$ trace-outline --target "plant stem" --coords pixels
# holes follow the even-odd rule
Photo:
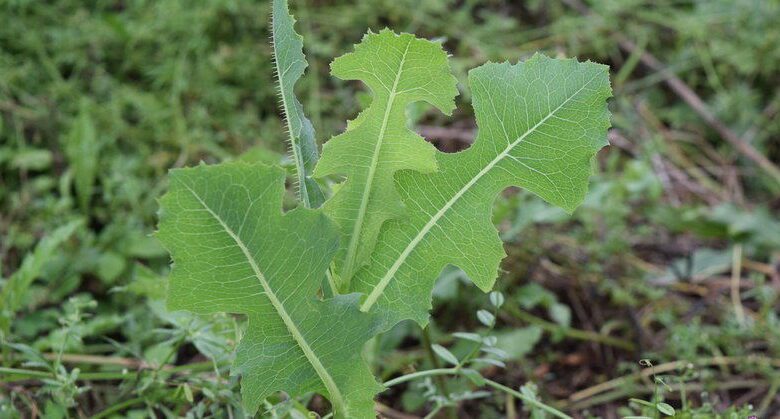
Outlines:
[[[511,306],[507,304],[506,310],[512,316],[537,326],[549,332],[554,333],[559,332],[570,338],[587,341],[591,341],[620,348],[630,351],[635,350],[635,344],[629,341],[609,336],[604,335],[594,332],[567,327],[542,319],[516,307]]]
[[[554,408],[536,400],[528,397],[519,392],[499,383],[485,378],[486,385],[502,391],[519,399],[528,404],[545,411],[557,417],[564,419],[572,419],[572,417]]]
[[[731,288],[731,299],[737,321],[740,326],[745,326],[745,315],[741,300],[740,291],[740,285],[742,266],[742,244],[736,244],[733,249],[732,256]]]
[[[67,364],[109,365],[126,367],[131,369],[140,368],[145,369],[151,366],[143,360],[132,358],[128,358],[109,356],[105,356],[85,354],[62,354],[60,358],[62,363]],[[43,358],[53,361],[57,358],[58,354],[56,353],[49,352],[42,354]],[[0,361],[2,361],[11,358],[0,357]]]
[[[91,419],[99,419],[107,417],[124,409],[133,405],[143,403],[146,399],[143,397],[139,397],[131,399],[115,404],[91,417]]]
[[[52,378],[53,374],[48,372],[31,370],[24,369],[10,368],[0,367],[0,374],[6,375],[17,376],[23,376],[26,378]]]
[[[434,369],[441,369],[441,364],[438,358],[434,353],[432,349],[432,341],[429,330],[428,326],[421,328],[421,332],[422,342],[428,356]],[[444,396],[448,395],[446,384],[441,376],[436,376],[434,379],[438,388],[440,393]]]
[[[772,401],[780,388],[780,381],[774,379],[771,383],[767,393],[759,405],[758,410],[758,414],[761,418],[766,414],[769,407]]]
[[[674,361],[658,365],[654,367],[654,371],[648,368],[642,370],[631,374],[613,379],[579,391],[569,396],[569,400],[573,403],[575,403],[615,389],[623,388],[634,385],[635,382],[650,377],[653,373],[662,374],[684,368],[690,363],[697,367],[702,368],[710,366],[723,366],[736,365],[746,363],[769,366],[767,367],[780,368],[780,359],[755,356],[739,357],[721,357],[703,358],[693,361]]]
[[[429,330],[429,325],[422,329],[422,335],[423,345],[434,369],[441,369],[441,364],[432,349],[432,341]],[[449,393],[446,382],[442,376],[435,376],[434,381],[438,389],[442,396],[447,397]],[[454,406],[450,406],[446,413],[449,419],[456,419],[456,411]],[[443,409],[444,405],[438,405],[435,410],[435,413]]]
[[[430,419],[434,418],[436,414],[438,414],[439,410],[440,412],[444,406],[444,405],[439,404],[430,412],[423,418],[426,419]]]
[[[570,403],[565,403],[565,408],[578,411],[618,400],[627,398],[631,395],[644,394],[654,394],[655,390],[655,386],[628,383],[622,387],[598,395],[588,399]],[[770,385],[766,380],[746,379],[735,379],[712,383],[694,382],[685,384],[685,388],[690,392],[712,391],[719,390],[750,389]],[[669,385],[671,393],[681,391],[681,387],[678,383]]]
[[[412,373],[395,378],[385,382],[384,384],[386,387],[390,387],[409,381],[416,379],[430,376],[453,375],[457,375],[461,372],[456,368],[440,368]]]
[[[28,369],[8,368],[0,368],[0,374],[15,377],[7,380],[0,380],[0,382],[11,382],[32,379],[54,378],[54,374],[48,372]],[[145,371],[143,370],[128,372],[121,371],[99,372],[84,372],[79,374],[78,380],[100,381],[105,380],[118,380],[131,378],[136,376],[138,372]],[[212,362],[206,362],[194,363],[185,365],[165,367],[162,371],[174,374],[188,372],[193,373],[210,371],[212,368]]]
[[[528,404],[545,411],[559,418],[566,419],[572,419],[571,417],[558,410],[499,383],[485,378],[485,384],[493,388],[506,393]],[[461,375],[463,371],[459,368],[443,368],[417,372],[405,375],[388,381],[383,384],[387,387],[391,387],[412,380],[431,376],[452,375]]]

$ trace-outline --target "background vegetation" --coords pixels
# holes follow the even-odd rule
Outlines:
[[[483,365],[483,375],[521,390],[575,416],[670,415],[667,404],[681,417],[745,417],[751,412],[765,418],[780,411],[780,175],[780,94],[780,2],[758,0],[630,1],[606,0],[585,5],[576,1],[420,0],[291,1],[311,65],[299,93],[321,141],[342,130],[365,98],[361,85],[341,82],[328,76],[328,62],[357,43],[366,29],[389,28],[443,40],[461,84],[457,111],[451,119],[423,107],[409,109],[419,132],[447,152],[467,147],[475,130],[465,78],[467,70],[486,61],[521,60],[538,51],[610,64],[614,89],[612,147],[601,151],[588,200],[571,218],[521,190],[509,192],[495,204],[495,217],[509,252],[498,287],[506,298],[492,333],[508,359]],[[0,417],[243,417],[237,383],[225,368],[243,321],[227,315],[206,319],[165,311],[162,301],[169,258],[154,237],[158,196],[165,191],[168,168],[229,160],[284,161],[285,136],[276,98],[268,40],[270,3],[245,0],[57,1],[1,0],[0,9],[0,334],[2,338]],[[486,331],[475,312],[491,304],[454,269],[444,272],[436,288],[434,322],[426,332],[406,323],[379,338],[366,353],[384,380],[443,363],[430,348],[436,342],[462,357],[471,347],[451,333]],[[437,408],[441,417],[542,417],[503,395],[478,389],[469,380],[450,378],[403,383],[380,395],[378,410],[391,419],[423,416]],[[287,401],[280,394],[261,415],[299,418],[307,409],[326,413],[323,399]]]

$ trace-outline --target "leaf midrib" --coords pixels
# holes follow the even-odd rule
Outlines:
[[[393,85],[390,91],[379,134],[372,157],[362,195],[360,205],[357,216],[349,242],[345,258],[344,269],[341,276],[344,283],[341,285],[346,287],[351,279],[354,267],[354,260],[361,234],[368,205],[370,194],[378,163],[380,151],[383,143],[386,129],[394,102],[399,81],[403,72],[406,57],[413,40],[410,39],[404,50]]]
[[[557,112],[589,85],[599,75],[596,75],[591,79],[532,127],[512,142],[465,185],[448,201],[431,218],[407,246],[360,306],[360,311],[367,312],[375,304],[397,272],[409,256],[429,232],[452,206],[475,184],[491,170],[502,160],[529,135],[535,131]]]
[[[301,349],[309,362],[325,385],[331,398],[333,405],[340,408],[345,408],[344,398],[334,380],[328,372],[285,309],[282,303],[271,288],[259,267],[241,238],[227,225],[217,213],[213,211],[203,199],[191,188],[184,183],[183,185],[203,207],[222,227],[225,231],[234,241],[243,253],[264,291],[295,341]]]

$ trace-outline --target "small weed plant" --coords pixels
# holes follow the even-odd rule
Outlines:
[[[307,66],[301,38],[295,31],[286,0],[273,1],[273,44],[280,100],[287,123],[298,207],[283,212],[286,172],[282,167],[234,162],[171,171],[169,191],[162,197],[158,237],[173,256],[167,299],[168,308],[203,314],[224,312],[247,315],[248,321],[233,362],[233,373],[241,376],[242,400],[248,412],[256,412],[273,393],[283,391],[293,398],[315,392],[330,400],[334,418],[375,418],[374,397],[386,388],[409,380],[448,374],[463,375],[479,386],[489,386],[524,400],[528,407],[567,417],[537,400],[532,385],[517,391],[482,377],[473,366],[486,363],[503,368],[501,351],[495,348],[495,336],[463,333],[455,337],[473,341],[473,351],[461,360],[440,345],[431,348],[449,367],[413,373],[381,384],[360,355],[367,341],[406,319],[424,326],[428,323],[434,280],[447,265],[459,266],[482,291],[491,291],[505,252],[491,217],[493,201],[507,187],[518,186],[571,213],[585,197],[594,154],[605,145],[610,118],[606,103],[611,94],[607,66],[537,55],[521,63],[488,63],[470,71],[468,81],[479,131],[472,146],[460,153],[441,153],[409,128],[405,110],[413,103],[424,101],[448,115],[454,110],[458,87],[441,44],[388,30],[367,34],[353,51],[334,60],[330,72],[340,79],[361,81],[371,90],[371,103],[338,135],[326,142],[320,156],[314,130],[293,90]],[[479,398],[481,393],[439,394],[429,382],[424,391],[438,410],[465,398]],[[478,319],[490,329],[504,298],[500,293],[490,294],[491,310],[479,310]]]

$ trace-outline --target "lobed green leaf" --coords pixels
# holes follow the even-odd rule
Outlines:
[[[358,296],[353,294],[319,302],[316,297],[323,275],[338,246],[338,234],[333,224],[320,211],[300,207],[285,214],[281,211],[285,175],[282,169],[236,162],[218,165],[175,170],[170,173],[170,191],[162,198],[158,237],[171,253],[174,263],[170,277],[167,303],[169,310],[186,310],[197,313],[227,312],[245,314],[248,318],[247,330],[239,345],[233,371],[242,375],[242,395],[248,410],[255,412],[262,400],[277,391],[283,391],[294,397],[315,391],[330,399],[338,417],[373,418],[373,397],[382,388],[374,379],[358,350],[376,331],[376,320],[357,311]]]
[[[459,266],[477,286],[488,292],[493,286],[501,259],[505,256],[501,240],[491,220],[492,205],[497,195],[508,186],[520,186],[571,213],[583,200],[591,170],[591,161],[596,152],[605,145],[609,118],[606,101],[611,94],[606,66],[569,59],[552,59],[538,54],[527,61],[516,65],[488,63],[469,72],[469,79],[479,132],[475,142],[469,149],[455,154],[436,153],[438,171],[432,175],[406,170],[396,174],[396,187],[407,212],[403,220],[391,221],[382,231],[370,265],[357,274],[351,290],[367,294],[360,310],[381,312],[388,328],[402,319],[413,319],[423,325],[427,323],[434,280],[447,264]]]
[[[355,271],[367,262],[376,242],[381,226],[386,220],[399,217],[404,213],[393,183],[393,175],[400,170],[412,170],[428,174],[436,170],[435,147],[407,128],[405,110],[413,102],[426,101],[449,115],[454,108],[454,98],[457,94],[456,79],[451,75],[447,57],[440,44],[416,38],[409,34],[397,35],[386,29],[377,34],[368,33],[353,52],[337,58],[331,65],[333,75],[345,80],[361,80],[370,88],[373,95],[371,105],[349,124],[347,131],[329,140],[323,148],[323,155],[314,172],[315,176],[343,175],[347,179],[325,205],[326,212],[338,224],[343,240],[335,260],[335,272],[342,291],[347,289]]]

